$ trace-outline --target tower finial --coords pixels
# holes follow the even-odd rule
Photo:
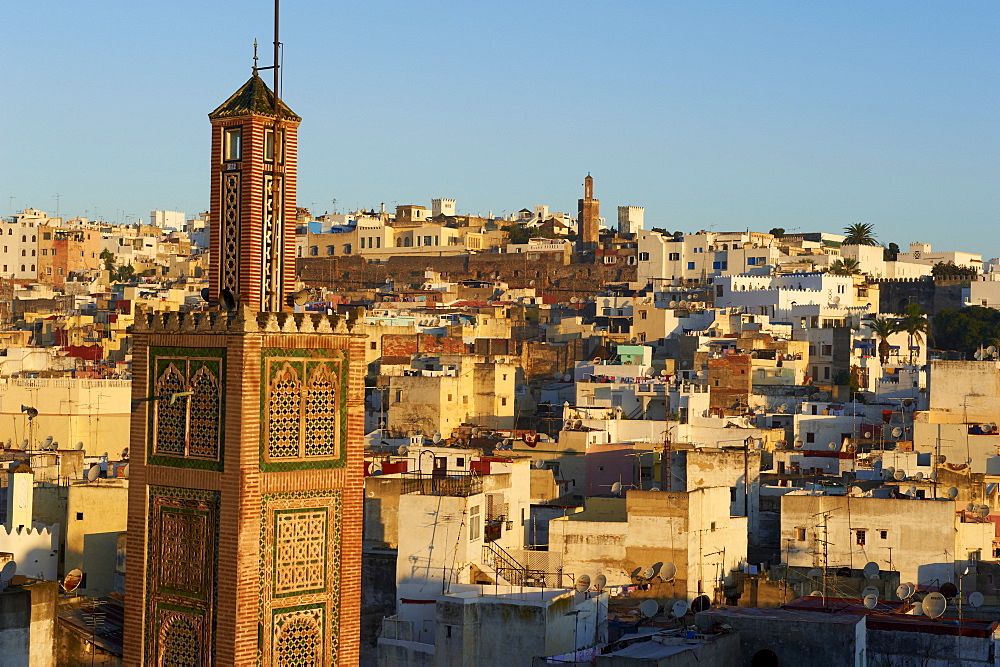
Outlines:
[[[253,61],[253,65],[252,70],[254,75],[256,75],[258,71],[257,60],[258,62],[258,57],[257,53],[258,49],[258,43],[255,37],[253,44],[254,50]]]

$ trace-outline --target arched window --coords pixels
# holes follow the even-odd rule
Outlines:
[[[27,239],[26,235],[22,235],[22,242],[27,242]]]
[[[34,272],[36,271],[36,265],[32,264],[31,267],[31,271]]]
[[[32,242],[36,242],[36,235],[32,235]]]

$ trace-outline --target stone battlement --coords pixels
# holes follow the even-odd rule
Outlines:
[[[235,334],[259,332],[299,334],[303,333],[314,334],[319,333],[363,335],[354,333],[355,324],[361,320],[359,313],[354,316],[332,315],[313,313],[258,312],[245,307],[231,311],[199,311],[156,313],[144,308],[138,308],[133,327],[134,333],[172,333],[177,332]]]

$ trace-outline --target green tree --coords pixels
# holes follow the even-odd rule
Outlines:
[[[785,228],[775,227],[770,230],[769,233],[776,238],[781,239],[785,234]]]
[[[982,346],[995,345],[1000,335],[1000,311],[982,306],[971,306],[957,310],[942,310],[935,314],[931,330],[934,342],[938,349],[961,352],[967,356],[972,354]]]
[[[104,263],[104,269],[110,272],[114,270],[114,254],[109,251],[108,249],[102,250],[99,257]]]
[[[875,246],[879,245],[875,237],[873,224],[867,223],[855,223],[844,228],[846,236],[841,245],[864,245]]]
[[[842,258],[833,262],[829,267],[829,272],[834,275],[839,275],[848,276],[861,273],[858,260],[853,258]]]
[[[897,261],[898,255],[900,251],[898,244],[894,243],[889,243],[883,250],[883,261]]]
[[[938,262],[933,267],[931,273],[934,278],[947,278],[970,279],[974,278],[978,276],[978,271],[974,268],[956,265],[952,262]]]
[[[919,304],[912,303],[907,305],[903,319],[899,324],[899,331],[905,331],[908,335],[908,343],[910,358],[910,364],[913,364],[914,358],[914,346],[918,346],[931,336],[930,329],[930,324],[925,314]]]
[[[507,232],[509,244],[526,244],[532,238],[557,238],[557,235],[545,229],[534,227],[530,227],[522,223],[515,223],[503,227],[502,230]]]
[[[878,347],[878,352],[881,365],[887,364],[891,348],[888,339],[891,335],[899,331],[899,322],[889,318],[881,317],[873,320],[869,323],[869,327],[872,332],[879,340]]]

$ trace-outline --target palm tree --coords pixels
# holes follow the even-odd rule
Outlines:
[[[899,331],[905,331],[908,335],[908,344],[910,355],[910,364],[913,364],[914,350],[914,342],[918,347],[925,339],[930,337],[929,323],[927,318],[918,304],[911,303],[907,305],[904,316],[899,325]]]
[[[864,245],[875,246],[879,243],[875,240],[874,227],[871,223],[856,223],[843,228],[847,236],[842,243],[842,245]]]
[[[899,321],[888,318],[881,317],[873,320],[869,323],[869,328],[876,337],[879,338],[878,351],[880,362],[883,365],[887,364],[889,355],[891,348],[888,339],[891,335],[899,331]]]
[[[848,276],[858,274],[861,272],[858,260],[854,258],[842,258],[833,262],[829,267],[829,272],[834,275],[839,275]]]

